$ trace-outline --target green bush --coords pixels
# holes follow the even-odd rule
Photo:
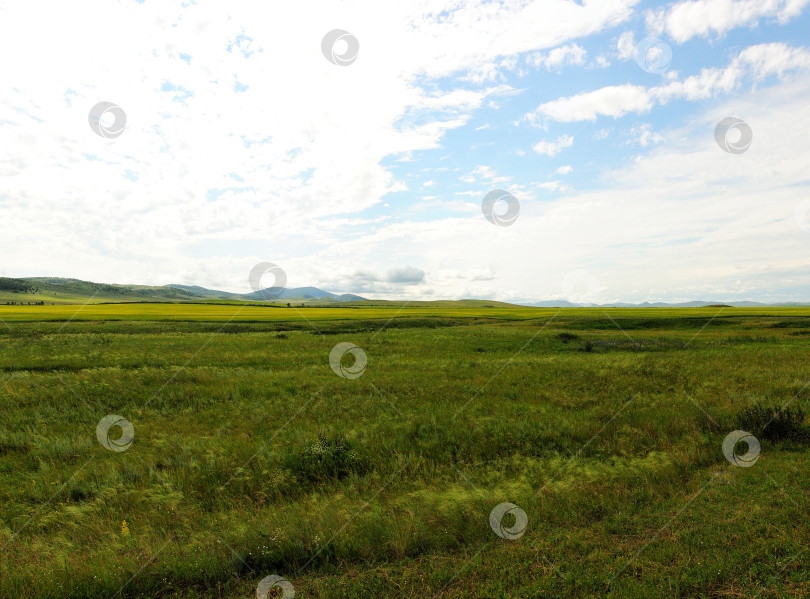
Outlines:
[[[321,482],[331,479],[342,479],[352,473],[360,473],[363,469],[363,463],[349,441],[342,435],[330,438],[325,435],[320,435],[318,441],[287,457],[284,465],[295,474],[303,482]]]
[[[737,420],[738,427],[751,433],[773,441],[784,439],[794,439],[802,436],[804,431],[803,426],[805,415],[804,410],[798,406],[793,407],[789,406],[783,409],[775,406],[754,405],[745,409],[738,415]]]

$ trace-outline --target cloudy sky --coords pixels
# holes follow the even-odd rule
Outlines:
[[[0,13],[0,276],[69,276],[101,282],[154,284],[185,283],[248,293],[250,268],[263,260],[283,267],[289,288],[307,285],[389,299],[452,299],[472,297],[520,301],[566,298],[573,301],[810,300],[810,0],[594,0],[237,2],[103,1],[4,2]],[[500,197],[488,219],[481,204],[493,189]],[[94,122],[88,115],[100,101],[114,107]],[[116,112],[127,120],[122,132],[113,121]]]

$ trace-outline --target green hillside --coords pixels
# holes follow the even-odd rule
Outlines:
[[[67,278],[36,277],[20,279],[0,278],[0,303],[33,304],[38,302],[55,303],[72,303],[81,302],[100,303],[110,301],[184,301],[202,299],[200,295],[186,290],[169,287],[103,284]]]
[[[253,294],[243,295],[208,289],[196,286],[172,285],[163,286],[125,285],[97,283],[70,278],[45,277],[15,278],[0,277],[0,304],[33,305],[43,302],[48,305],[53,304],[144,302],[175,302],[254,303],[267,304],[269,300],[262,300]],[[277,300],[273,303],[301,305],[330,305],[347,303],[335,298],[323,297],[315,297],[305,294],[298,295],[295,289],[287,291],[290,297]],[[316,288],[304,288],[308,291]]]

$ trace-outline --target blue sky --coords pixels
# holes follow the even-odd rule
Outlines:
[[[221,6],[148,1],[88,4],[89,19],[56,1],[49,10],[23,3],[0,6],[0,46],[5,56],[0,94],[0,245],[3,276],[65,276],[115,283],[182,283],[249,292],[247,273],[260,261],[281,265],[291,287],[313,285],[334,291],[401,300],[476,297],[513,301],[560,299],[583,302],[713,300],[810,301],[809,219],[810,62],[808,0],[543,1],[373,3],[235,3]],[[496,188],[512,194],[521,212],[510,226],[495,225],[482,214],[483,197]],[[106,100],[126,113],[126,129],[116,137],[100,136],[87,121],[91,107]],[[715,139],[715,126],[728,116],[742,120],[754,134],[750,147],[739,153],[726,152]],[[332,64],[321,43],[336,28],[355,39],[360,50],[345,64]],[[657,69],[642,69],[644,40],[671,52],[671,61]],[[340,57],[347,47],[344,37],[331,46]]]

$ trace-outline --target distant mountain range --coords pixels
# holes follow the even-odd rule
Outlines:
[[[304,287],[284,289],[280,295],[276,295],[266,290],[261,290],[245,294],[236,294],[194,286],[171,284],[167,288],[183,290],[205,298],[229,299],[259,301],[290,299],[292,300],[330,299],[340,302],[357,301],[365,300],[366,298],[352,294],[336,294],[314,287]]]
[[[44,301],[58,303],[94,302],[165,301],[242,301],[324,304],[363,301],[378,304],[400,304],[400,301],[372,300],[351,293],[337,294],[314,287],[286,288],[278,297],[265,290],[242,294],[238,294],[196,286],[173,284],[161,286],[103,284],[69,278],[41,277],[11,278],[0,277],[0,303],[31,303]],[[485,307],[519,305],[537,307],[634,307],[643,308],[723,306],[734,307],[768,307],[772,306],[795,307],[810,306],[810,303],[799,302],[765,303],[749,301],[724,302],[720,301],[694,301],[674,303],[661,302],[590,304],[573,303],[565,300],[529,301],[516,300],[510,303],[491,300],[466,300],[409,301],[410,305],[479,305]]]
[[[85,301],[91,298],[94,302],[113,301],[193,301],[210,300],[237,301],[284,301],[328,303],[337,302],[363,301],[367,298],[352,294],[337,294],[314,287],[286,288],[278,297],[264,290],[243,294],[238,294],[196,286],[174,284],[162,286],[124,285],[97,283],[68,278],[41,277],[11,278],[0,277],[0,302],[26,302],[45,301],[62,302]]]
[[[603,308],[614,307],[635,307],[644,308],[667,307],[677,307],[681,308],[692,307],[709,307],[714,306],[719,307],[796,307],[810,306],[810,303],[792,302],[770,303],[764,303],[749,301],[726,302],[714,301],[694,301],[675,303],[669,303],[659,302],[651,303],[647,302],[639,303],[618,303],[596,304],[591,303],[583,304],[572,303],[564,300],[550,300],[531,303],[515,302],[521,305],[537,307],[599,307]]]

